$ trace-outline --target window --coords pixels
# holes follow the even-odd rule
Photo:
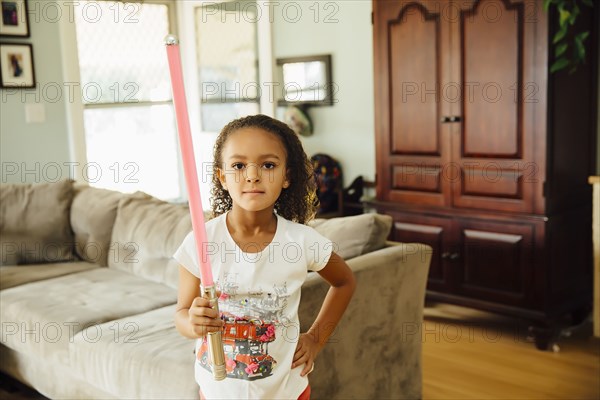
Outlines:
[[[126,192],[141,190],[162,199],[176,199],[182,196],[176,131],[169,73],[163,38],[169,33],[172,11],[169,2],[150,1],[127,3],[108,1],[86,1],[75,2],[76,27],[82,91],[83,95],[85,132],[88,167],[88,176],[84,177],[91,185]]]
[[[229,121],[242,116],[259,113],[261,89],[259,85],[257,41],[257,26],[260,9],[255,1],[232,1],[219,3],[208,3],[195,9],[196,45],[199,70],[201,102],[200,106],[202,127],[203,131],[218,132]]]

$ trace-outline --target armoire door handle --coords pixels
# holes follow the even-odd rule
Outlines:
[[[440,117],[440,122],[443,123],[455,122],[459,122],[461,121],[461,117],[459,116],[446,116],[441,118]]]
[[[453,261],[459,259],[461,254],[457,253],[444,252],[441,254],[441,258],[445,260],[449,259],[449,260]]]

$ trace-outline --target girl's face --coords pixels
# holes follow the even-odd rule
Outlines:
[[[228,191],[232,199],[234,205],[248,211],[261,211],[273,207],[283,189],[289,186],[286,170],[286,151],[284,145],[276,135],[259,128],[248,127],[240,129],[230,134],[223,146],[222,155],[223,164],[218,172],[220,181],[224,189]]]

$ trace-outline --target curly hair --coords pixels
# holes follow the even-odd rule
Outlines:
[[[314,178],[313,168],[307,156],[297,135],[289,126],[282,122],[265,115],[260,114],[243,117],[232,121],[225,126],[220,133],[215,143],[211,195],[212,216],[215,217],[224,213],[232,208],[232,199],[228,192],[223,188],[218,176],[218,170],[222,168],[222,151],[229,136],[236,131],[243,128],[260,128],[275,135],[280,139],[286,150],[286,167],[290,186],[282,191],[275,204],[275,209],[279,215],[289,220],[303,224],[314,218],[319,203],[316,193],[316,184]]]

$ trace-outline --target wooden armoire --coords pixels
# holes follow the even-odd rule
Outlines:
[[[392,240],[425,243],[434,248],[428,283],[428,298],[529,319],[539,349],[547,348],[565,314],[580,321],[592,307],[592,195],[586,178],[595,172],[597,93],[597,47],[598,5],[579,14],[574,31],[592,30],[586,42],[588,60],[573,73],[566,70],[549,73],[554,56],[553,37],[558,27],[557,14],[544,11],[540,0],[373,0],[377,199],[372,205],[380,212],[394,216]]]

